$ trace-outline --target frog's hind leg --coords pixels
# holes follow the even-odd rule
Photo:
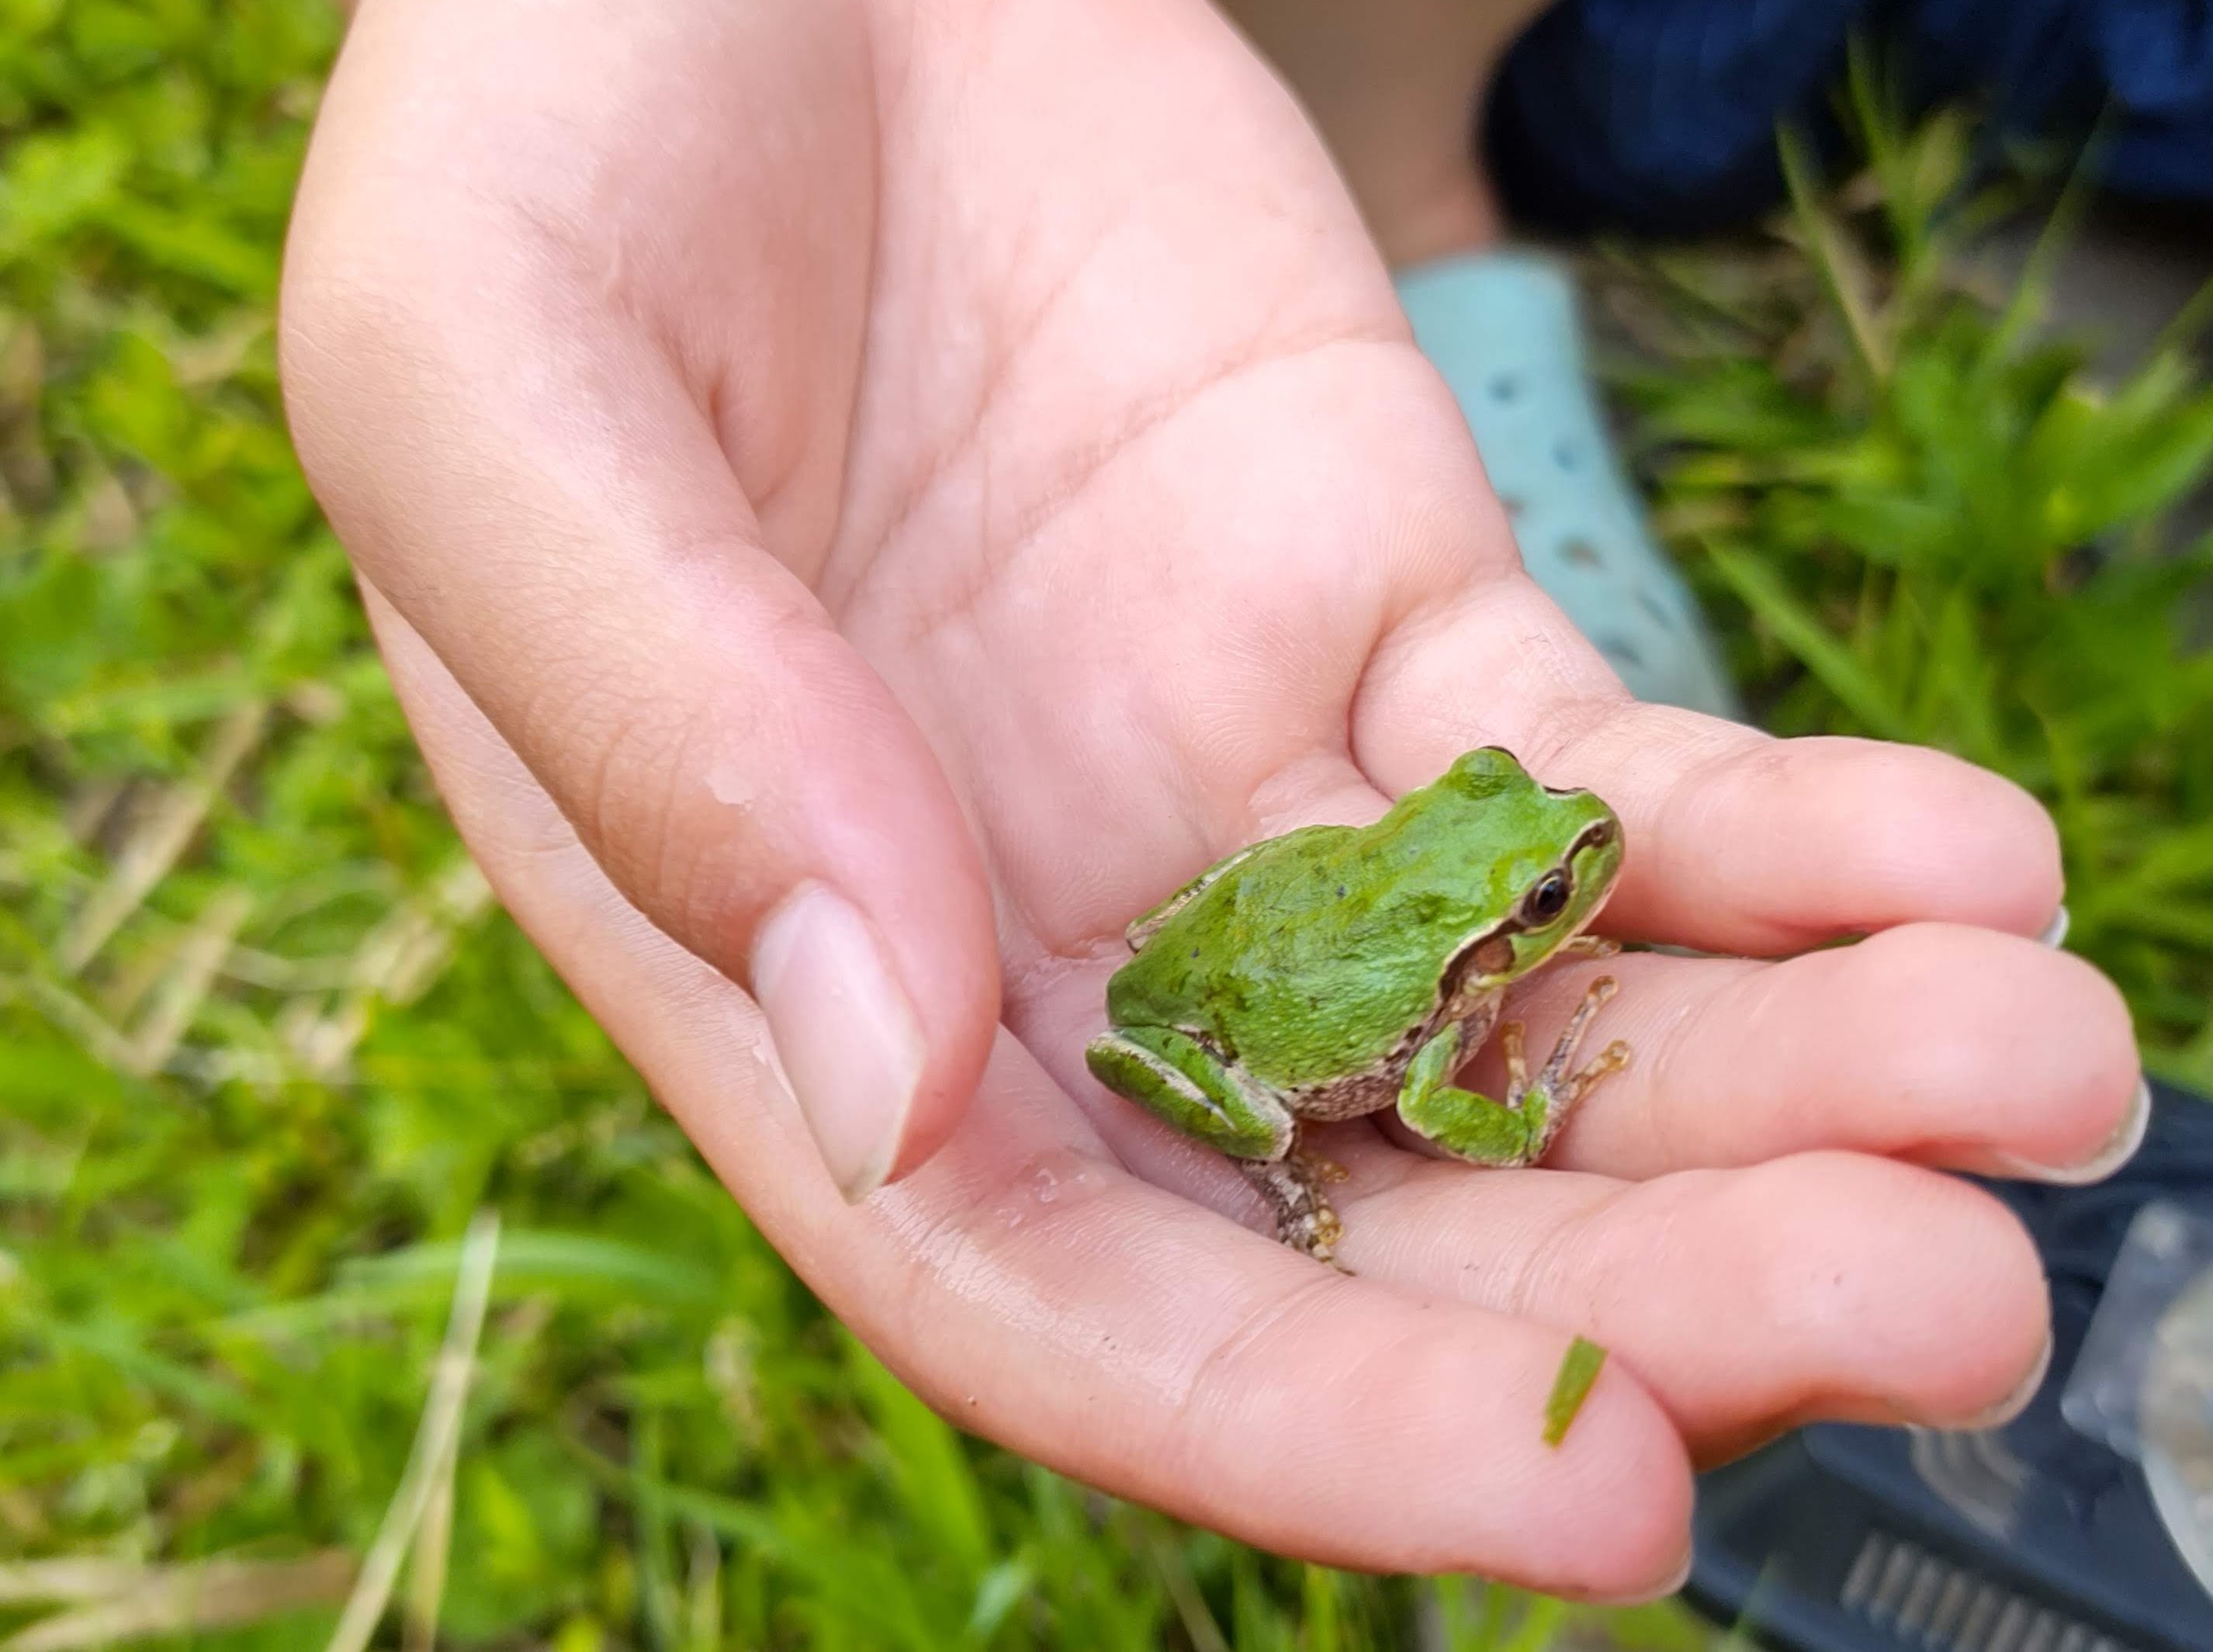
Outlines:
[[[1331,1262],[1341,1228],[1319,1184],[1344,1175],[1336,1167],[1296,1152],[1297,1121],[1281,1100],[1195,1038],[1172,1028],[1131,1027],[1103,1033],[1086,1048],[1087,1065],[1106,1087],[1143,1105],[1177,1129],[1230,1155],[1274,1213],[1282,1241],[1320,1259]]]
[[[1291,1146],[1296,1121],[1280,1100],[1198,1039],[1174,1028],[1138,1027],[1118,1029],[1100,1035],[1086,1049],[1086,1062],[1093,1075],[1114,1092],[1137,1101],[1182,1131],[1239,1159],[1271,1160],[1282,1157]]]

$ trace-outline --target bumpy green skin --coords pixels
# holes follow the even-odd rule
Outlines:
[[[1509,753],[1488,747],[1463,756],[1436,783],[1411,793],[1370,827],[1311,827],[1262,843],[1225,861],[1131,927],[1137,954],[1108,984],[1109,1032],[1091,1045],[1087,1059],[1102,1082],[1235,1157],[1273,1161],[1290,1149],[1298,1118],[1338,1118],[1397,1103],[1410,1124],[1455,1152],[1488,1162],[1519,1161],[1538,1152],[1558,1123],[1544,1117],[1549,1094],[1514,1095],[1505,1106],[1448,1087],[1462,1050],[1461,1027],[1480,1039],[1507,985],[1542,965],[1589,922],[1613,887],[1622,858],[1622,832],[1609,807],[1589,791],[1552,791],[1536,783]],[[1556,915],[1533,921],[1531,893],[1557,871],[1569,875],[1570,893]]]

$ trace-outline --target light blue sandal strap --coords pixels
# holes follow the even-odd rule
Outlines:
[[[1527,569],[1640,698],[1737,718],[1741,709],[1688,586],[1658,545],[1616,454],[1591,382],[1574,288],[1565,271],[1548,258],[1516,251],[1450,257],[1401,271],[1396,283],[1418,346],[1446,378],[1466,418],[1493,486],[1507,506]]]

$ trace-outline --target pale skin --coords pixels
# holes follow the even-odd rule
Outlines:
[[[1997,1204],[1923,1167],[2090,1162],[2127,1118],[2138,1074],[2125,1014],[2101,977],[2035,942],[2062,893],[2051,825],[2015,789],[1939,755],[1834,740],[1793,743],[1636,704],[1525,577],[1455,408],[1407,338],[1375,244],[1298,107],[1219,16],[1188,2],[786,5],[368,0],[328,98],[298,210],[285,297],[283,359],[302,458],[354,558],[398,687],[461,829],[499,892],[801,1275],[922,1393],[960,1423],[1091,1482],[1284,1552],[1366,1568],[1476,1571],[1576,1595],[1637,1596],[1670,1586],[1685,1558],[1692,1466],[1814,1415],[1962,1422],[2001,1405],[2041,1357],[2045,1299],[2033,1250]],[[1308,821],[1365,821],[1466,749],[1493,742],[1613,805],[1633,848],[1602,927],[1753,960],[1622,956],[1608,1023],[1637,1059],[1590,1096],[1540,1171],[1436,1163],[1365,1123],[1334,1127],[1349,1278],[1279,1247],[1233,1168],[1091,1082],[1082,1063],[1129,919],[1240,844]],[[770,1064],[748,960],[761,918],[808,881],[837,889],[881,939],[923,1052],[884,1190],[849,1205]],[[1564,1445],[1539,1439],[1544,1399],[1576,1332],[1613,1352]],[[1596,966],[1552,969],[1514,1008],[1543,1049]],[[1847,931],[1866,944],[1771,962]]]

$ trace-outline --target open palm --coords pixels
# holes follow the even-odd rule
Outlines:
[[[1634,702],[1527,578],[1449,394],[1410,344],[1386,274],[1300,113],[1235,35],[1197,0],[759,7],[367,0],[331,90],[295,224],[283,342],[301,451],[358,566],[396,680],[462,829],[503,898],[653,1083],[741,1200],[823,1298],[953,1419],[1086,1478],[1278,1549],[1373,1568],[1480,1570],[1563,1591],[1622,1595],[1665,1588],[1682,1560],[1691,1465],[1807,1415],[1960,1422],[2002,1404],[2038,1363],[2046,1320],[2034,1253],[1997,1204],[1923,1167],[2090,1166],[2129,1125],[2137,1069],[2118,997],[2087,966],[2034,943],[2060,896],[2053,835],[2030,799],[1936,754],[1848,741],[1790,742]],[[1232,848],[1308,820],[1363,820],[1485,742],[1617,806],[1630,849],[1610,932],[1739,957],[1625,956],[1602,1030],[1637,1049],[1539,1172],[1483,1173],[1423,1156],[1368,1123],[1337,1127],[1349,1279],[1273,1245],[1235,1173],[1090,1081],[1081,1061],[1128,918]],[[1575,1330],[1617,1354],[1563,1448],[1540,1442],[1542,1396]],[[1541,1042],[1588,979],[1567,967],[1516,1001]]]

